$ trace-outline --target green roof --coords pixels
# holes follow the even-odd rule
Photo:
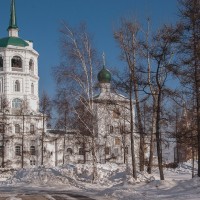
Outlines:
[[[20,38],[16,37],[8,37],[0,39],[0,47],[7,47],[9,45],[24,47],[29,46],[29,44],[25,41]]]
[[[100,83],[110,83],[111,81],[111,74],[106,68],[105,70],[105,65],[102,70],[98,73],[98,79]]]

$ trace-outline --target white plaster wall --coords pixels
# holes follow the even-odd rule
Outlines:
[[[0,54],[3,58],[4,62],[4,66],[3,71],[0,71],[0,78],[3,78],[3,90],[1,94],[4,94],[7,98],[10,103],[10,107],[13,104],[11,103],[14,98],[19,98],[23,100],[27,100],[31,110],[35,111],[33,112],[38,112],[38,104],[39,100],[38,93],[38,83],[39,79],[38,74],[38,58],[39,54],[31,47],[19,47],[9,46],[6,48],[0,48]],[[12,71],[11,66],[11,60],[14,56],[20,56],[22,60],[22,64],[23,70],[22,72],[14,71]],[[21,88],[20,92],[15,92],[14,89],[14,82],[19,79]],[[29,69],[29,63],[30,59],[32,59],[34,63],[34,73],[30,72]],[[31,94],[31,86],[32,82],[34,85],[34,94]],[[30,41],[29,44],[31,44]]]

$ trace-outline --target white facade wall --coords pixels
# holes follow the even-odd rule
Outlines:
[[[18,98],[22,100],[26,100],[31,110],[35,112],[38,112],[38,104],[39,100],[38,95],[38,79],[39,81],[38,72],[38,58],[39,54],[31,47],[30,46],[26,47],[21,47],[9,46],[6,48],[0,48],[0,56],[2,56],[3,60],[3,71],[0,71],[0,75],[1,87],[0,93],[1,95],[5,95],[8,100],[10,104],[10,107],[12,107],[12,100],[16,98]],[[13,71],[11,65],[11,61],[14,56],[19,56],[22,60],[22,71]],[[29,68],[29,63],[30,59],[32,59],[34,64],[34,72],[30,71]],[[20,84],[20,91],[15,92],[15,81],[18,80]],[[32,93],[31,88],[31,84],[35,85],[34,86],[34,94]],[[32,46],[30,42],[28,43]]]

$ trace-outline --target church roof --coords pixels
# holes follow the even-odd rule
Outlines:
[[[6,38],[1,38],[0,41],[0,47],[7,47],[9,45],[24,47],[29,46],[29,44],[27,42],[20,38],[16,37],[4,37]]]

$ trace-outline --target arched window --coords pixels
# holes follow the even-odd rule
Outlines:
[[[34,84],[32,82],[31,87],[31,94],[34,94]]]
[[[1,55],[0,58],[0,71],[3,71],[3,59]]]
[[[15,124],[15,133],[20,133],[20,125],[19,124]]]
[[[30,154],[32,155],[36,155],[36,153],[35,146],[31,146],[30,149]]]
[[[20,156],[21,154],[21,147],[19,146],[15,146],[15,154],[16,156]]]
[[[34,125],[32,123],[30,126],[30,133],[33,134],[34,132]]]
[[[14,89],[15,87],[15,92],[19,92],[20,90],[20,84],[19,80],[16,80],[15,82]]]
[[[32,74],[34,71],[34,63],[32,59],[30,59],[29,64],[29,70]]]
[[[22,71],[22,59],[18,56],[14,56],[11,61],[12,71]]]
[[[68,154],[71,155],[72,155],[73,152],[71,148],[68,148],[67,151]]]
[[[13,108],[17,109],[21,108],[22,102],[22,100],[16,98],[16,100],[15,98],[12,102],[12,106]]]
[[[79,148],[79,155],[84,155],[84,149],[83,148]]]

